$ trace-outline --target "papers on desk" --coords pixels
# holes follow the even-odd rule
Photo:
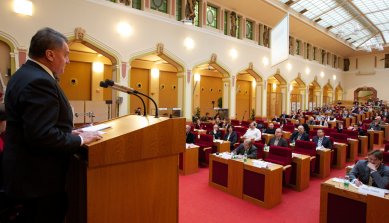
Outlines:
[[[224,159],[232,159],[232,154],[228,152],[222,152],[224,153],[219,153],[219,155],[218,156]]]
[[[303,155],[296,153],[292,153],[292,158],[296,157],[299,158]]]
[[[225,141],[224,140],[216,139],[213,141],[221,144]]]
[[[385,194],[389,193],[389,191],[388,190],[375,187],[365,185],[361,185],[360,187],[359,185],[358,191],[359,193],[367,195],[366,194],[384,198]]]
[[[252,162],[255,167],[264,168],[269,168],[271,165],[271,163],[261,160],[252,160]]]
[[[325,148],[323,147],[316,147],[316,150],[325,150]]]
[[[353,183],[350,182],[349,185],[353,186],[353,187],[358,189],[358,192],[362,194],[367,195],[367,194],[383,198],[385,195],[389,193],[389,190],[385,189],[383,189],[366,185],[357,186]],[[337,178],[332,178],[332,181],[344,184],[345,179]]]
[[[196,146],[196,145],[192,143],[190,144],[186,143],[186,148],[189,149],[197,147]]]
[[[87,131],[99,131],[105,129],[112,127],[111,126],[107,124],[98,124],[100,125],[96,125],[83,128],[80,130]]]

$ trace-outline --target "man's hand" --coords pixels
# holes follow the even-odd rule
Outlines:
[[[375,164],[373,164],[369,162],[367,165],[370,169],[370,170],[375,171],[376,171],[376,167]]]
[[[360,186],[362,185],[362,182],[357,179],[355,179],[354,184],[359,187]]]
[[[96,131],[83,131],[78,134],[82,137],[83,141],[83,144],[89,144],[89,143],[97,141],[101,139],[102,138],[101,134]]]

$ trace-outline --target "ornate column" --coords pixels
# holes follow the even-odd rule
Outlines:
[[[263,89],[263,82],[257,82],[255,88],[255,115],[258,116],[263,116],[263,111],[262,109],[263,105],[262,101]]]
[[[222,99],[223,104],[222,107],[225,108],[229,109],[229,117],[231,118],[235,118],[235,113],[236,107],[235,109],[236,102],[235,79],[237,77],[233,76],[230,78],[224,78],[222,79],[223,83],[223,101]],[[230,81],[231,83],[231,88],[230,85]]]
[[[119,105],[119,111],[116,112],[120,115],[119,116],[127,115],[129,112],[130,105],[129,98],[128,94],[122,92],[118,92],[117,97],[118,95],[117,102]],[[129,63],[127,62],[121,62],[120,65],[120,72],[121,74],[118,81],[119,81],[119,83],[126,86],[130,86],[130,78],[129,78],[131,74],[130,71],[131,71],[131,67]]]

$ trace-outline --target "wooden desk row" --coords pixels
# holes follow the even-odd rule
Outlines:
[[[183,175],[187,175],[195,173],[199,172],[198,171],[198,162],[199,146],[192,144],[186,144],[186,148],[183,152],[179,154],[179,173]],[[230,152],[230,142],[228,141],[215,141],[214,144],[216,147],[216,151],[220,153],[225,152]]]
[[[321,184],[320,207],[320,223],[341,223],[345,222],[362,223],[389,222],[389,198],[386,194],[384,198],[375,196],[362,194],[357,191],[357,189],[350,185],[348,189],[344,189],[342,183],[334,182],[331,178]]]
[[[209,185],[213,187],[231,194],[232,195],[266,208],[272,208],[281,202],[282,188],[282,176],[283,168],[281,165],[273,164],[268,168],[259,168],[253,165],[253,161],[250,159],[245,163],[240,160],[230,159],[225,159],[213,154],[210,155],[209,172]]]

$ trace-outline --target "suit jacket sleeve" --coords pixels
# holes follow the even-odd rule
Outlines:
[[[383,164],[381,164],[381,168],[371,174],[371,176],[374,180],[375,184],[380,188],[384,188],[383,189],[387,188],[387,187],[389,183],[389,167],[388,167]]]
[[[288,147],[288,143],[286,139],[282,138],[281,139],[279,145],[280,146],[284,147]]]
[[[59,117],[61,115],[65,115],[64,112],[60,110],[61,102],[58,90],[54,83],[44,79],[37,79],[25,87],[24,94],[21,94],[20,100],[23,112],[22,118],[24,124],[23,129],[23,138],[33,146],[44,149],[54,149],[60,152],[75,152],[79,149],[81,142],[81,137],[71,134],[71,127],[69,131],[65,131],[64,129],[69,129],[68,123],[58,123]]]
[[[249,153],[247,157],[253,159],[257,159],[257,148],[255,146],[251,146],[250,151],[249,149]]]
[[[232,145],[234,145],[237,141],[237,136],[236,132],[233,132],[230,137],[231,146]]]

